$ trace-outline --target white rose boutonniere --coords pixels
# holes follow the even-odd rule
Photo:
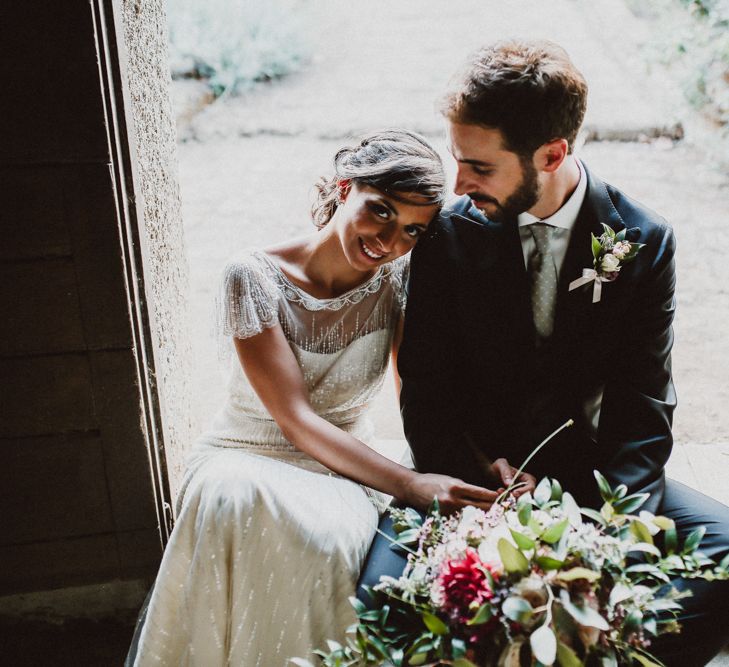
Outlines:
[[[571,291],[583,285],[593,282],[593,303],[599,302],[601,297],[602,284],[616,280],[623,265],[633,260],[637,255],[639,251],[646,244],[633,243],[626,240],[626,229],[616,232],[606,224],[602,223],[604,231],[598,238],[592,233],[592,251],[594,259],[592,268],[583,268],[582,277],[570,282],[569,289]]]

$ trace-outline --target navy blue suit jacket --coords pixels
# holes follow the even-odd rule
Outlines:
[[[504,456],[516,467],[545,436],[571,417],[576,423],[543,449],[528,468],[535,476],[555,476],[582,504],[600,505],[592,470],[597,468],[614,484],[622,481],[632,491],[651,491],[650,510],[658,507],[664,486],[664,467],[672,448],[671,423],[675,401],[670,362],[675,281],[673,232],[661,217],[587,171],[588,186],[561,271],[553,336],[547,345],[537,349],[531,311],[529,286],[516,222],[496,223],[485,218],[464,196],[448,207],[413,251],[404,336],[397,364],[402,381],[401,408],[405,431],[418,471],[451,474],[473,483],[494,487],[484,467],[486,461]],[[569,292],[568,285],[592,264],[590,232],[600,236],[603,222],[617,231],[628,228],[628,239],[645,244],[634,261],[624,266],[615,282],[604,284],[600,303],[592,304],[592,284]],[[584,407],[591,396],[602,396],[597,428],[591,428]]]

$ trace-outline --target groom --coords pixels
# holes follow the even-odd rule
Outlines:
[[[644,509],[674,518],[681,539],[700,524],[709,527],[701,549],[718,560],[729,550],[729,508],[665,477],[664,468],[672,449],[671,421],[676,401],[670,366],[675,279],[673,231],[660,216],[601,180],[572,153],[586,108],[587,84],[562,48],[550,42],[508,42],[485,47],[472,58],[443,103],[451,152],[457,163],[456,194],[460,194],[413,251],[405,331],[397,365],[402,382],[401,405],[405,431],[418,471],[444,473],[487,487],[501,486],[485,474],[484,462],[504,456],[517,467],[540,441],[570,418],[576,422],[547,445],[526,469],[538,479],[546,475],[558,478],[582,505],[600,507],[593,469],[599,469],[613,485],[624,482],[631,491],[652,494]],[[656,643],[652,650],[670,666],[704,665],[729,639],[729,586],[691,581],[694,596],[684,601],[683,634]],[[621,266],[614,281],[602,283],[599,301],[593,299],[594,281],[572,289],[569,284],[593,267],[591,235],[601,236],[604,224],[643,246],[634,260]],[[399,575],[405,562],[378,536],[360,582],[373,585],[381,574]]]

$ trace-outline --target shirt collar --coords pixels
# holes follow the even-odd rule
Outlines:
[[[577,186],[569,198],[560,209],[550,216],[542,220],[527,212],[524,212],[518,215],[518,223],[519,227],[524,227],[537,222],[542,222],[553,226],[571,230],[575,223],[586,194],[587,186],[587,180],[585,170],[579,159],[576,162],[580,170],[580,178]]]

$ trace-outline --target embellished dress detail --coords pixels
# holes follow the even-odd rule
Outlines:
[[[315,413],[368,444],[374,433],[366,413],[385,376],[395,327],[403,312],[408,258],[381,266],[372,279],[334,299],[316,299],[294,285],[263,250],[252,250],[225,268],[218,303],[217,330],[223,339],[222,353],[229,369],[226,401],[193,448],[178,501],[178,515],[146,612],[132,665],[284,667],[292,657],[310,657],[312,649],[326,647],[325,639],[341,637],[356,617],[348,602],[377,527],[379,513],[386,499],[376,492],[337,475],[288,442],[248,382],[234,351],[232,337],[246,338],[280,324],[303,374]]]

